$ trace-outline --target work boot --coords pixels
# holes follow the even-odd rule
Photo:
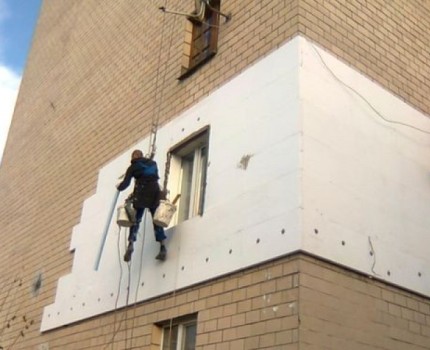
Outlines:
[[[161,245],[160,247],[160,251],[156,257],[157,260],[164,261],[166,259],[167,251],[164,245]]]
[[[133,250],[133,242],[129,242],[127,249],[124,255],[124,260],[125,262],[129,262],[131,260],[131,256],[133,252],[134,248]]]

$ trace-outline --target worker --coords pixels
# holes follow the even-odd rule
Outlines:
[[[128,246],[124,256],[125,261],[130,261],[133,250],[133,245],[136,239],[142,217],[145,209],[149,210],[153,217],[159,203],[161,192],[158,182],[159,178],[157,165],[155,161],[149,158],[145,158],[141,150],[133,150],[131,157],[131,163],[126,172],[123,181],[117,185],[118,191],[123,191],[129,186],[132,178],[134,178],[134,190],[131,197],[136,213],[134,224],[130,229],[128,240]],[[156,241],[160,243],[160,250],[155,259],[165,261],[167,252],[165,245],[166,236],[163,227],[153,224]]]

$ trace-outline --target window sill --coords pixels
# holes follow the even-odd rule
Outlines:
[[[202,66],[212,59],[215,56],[216,52],[211,52],[213,53],[209,53],[207,57],[206,57],[201,61],[192,67],[187,69],[184,69],[183,67],[183,71],[181,74],[177,79],[180,81],[182,81],[189,77],[190,76],[195,72]]]

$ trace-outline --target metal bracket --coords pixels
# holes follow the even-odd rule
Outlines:
[[[166,9],[163,5],[158,9],[165,13],[186,16],[189,20],[194,21],[203,22],[205,17],[206,7],[212,11],[224,17],[227,23],[231,18],[231,14],[225,14],[212,7],[209,0],[195,0],[195,4],[196,10],[191,13],[188,13]]]

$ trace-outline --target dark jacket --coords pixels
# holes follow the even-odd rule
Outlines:
[[[131,161],[131,165],[127,169],[124,179],[116,188],[120,191],[125,190],[130,184],[132,178],[136,179],[135,180],[133,195],[133,203],[135,208],[155,208],[159,206],[160,190],[158,182],[159,177],[158,174],[158,170],[156,162],[150,159],[142,157]]]

